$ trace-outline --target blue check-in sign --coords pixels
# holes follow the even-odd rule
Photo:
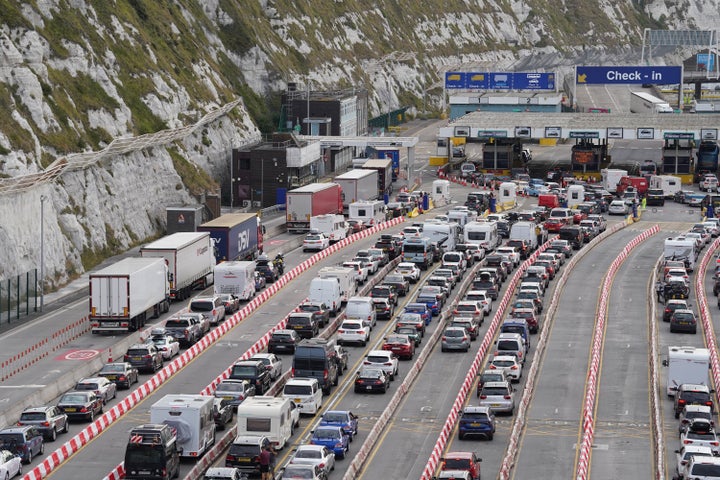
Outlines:
[[[678,84],[682,82],[681,67],[669,66],[576,66],[576,83],[580,85],[607,84],[656,84],[660,85],[669,84]]]

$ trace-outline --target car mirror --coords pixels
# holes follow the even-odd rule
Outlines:
[[[663,366],[667,367],[668,365],[668,360],[663,360],[662,362],[662,366]]]

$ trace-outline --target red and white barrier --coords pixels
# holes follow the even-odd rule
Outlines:
[[[4,381],[32,366],[39,361],[59,349],[91,330],[91,326],[89,321],[89,317],[83,317],[82,319],[75,321],[51,334],[50,336],[37,342],[23,351],[18,353],[3,361],[0,365],[0,381]]]
[[[137,389],[98,419],[83,430],[60,448],[51,453],[43,462],[25,475],[22,480],[38,480],[44,478],[97,435],[130,410],[186,365],[190,361],[238,324],[292,280],[322,259],[351,243],[403,222],[405,218],[399,217],[390,221],[381,223],[371,228],[353,235],[312,256],[285,274],[252,300],[242,309],[217,327]],[[109,475],[125,474],[119,464]],[[258,343],[264,341],[266,347],[269,335],[265,335]],[[257,350],[247,357],[258,352]]]
[[[612,263],[603,281],[596,322],[591,345],[590,361],[586,383],[586,389],[582,415],[583,429],[575,475],[576,480],[584,480],[588,478],[592,444],[594,437],[595,410],[598,380],[604,343],[604,335],[609,296],[614,276],[631,251],[641,243],[651,236],[659,232],[659,226],[655,225],[631,240]]]

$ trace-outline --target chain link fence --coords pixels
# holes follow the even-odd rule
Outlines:
[[[0,323],[9,323],[22,317],[38,311],[40,306],[39,273],[37,269],[34,269],[10,278],[0,280]]]

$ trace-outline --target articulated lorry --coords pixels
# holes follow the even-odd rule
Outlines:
[[[386,194],[391,194],[393,190],[392,183],[392,159],[371,159],[364,164],[362,168],[377,171],[378,175],[377,180],[378,180],[377,189],[378,198],[382,198]]]
[[[205,288],[213,283],[213,270],[216,262],[213,252],[213,245],[209,232],[180,232],[162,238],[141,248],[140,255],[145,258],[163,258],[168,267],[170,286],[170,299],[184,301],[191,295],[192,290],[199,288]]]
[[[631,113],[644,113],[648,114],[667,113],[673,113],[673,110],[669,103],[664,100],[654,96],[646,92],[630,92],[630,109]]]
[[[263,247],[263,238],[260,220],[255,213],[233,213],[223,215],[213,220],[200,225],[197,229],[198,232],[209,232],[213,245],[213,251],[216,262],[240,260],[254,260],[259,254]]]
[[[93,333],[121,333],[135,331],[145,325],[147,319],[156,318],[169,310],[170,292],[167,266],[162,259],[152,258],[126,258],[89,276],[90,321]]]
[[[310,230],[310,218],[314,216],[329,214],[343,214],[343,207],[342,188],[337,183],[313,183],[287,192],[287,229],[289,233],[298,232],[302,233]]]
[[[368,201],[378,199],[378,172],[373,170],[361,169],[355,170],[351,170],[338,176],[332,180],[342,188],[343,207],[347,211],[349,204],[362,200]]]

